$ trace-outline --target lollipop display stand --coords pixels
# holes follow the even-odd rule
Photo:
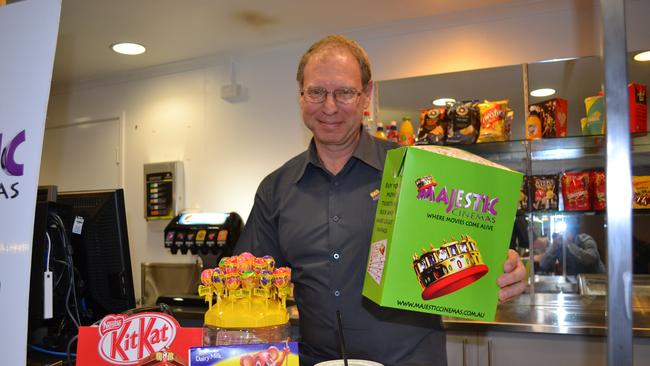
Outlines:
[[[280,342],[286,340],[290,335],[289,316],[286,305],[287,297],[292,296],[291,270],[286,267],[275,268],[275,260],[270,256],[256,257],[249,253],[243,253],[238,256],[221,258],[217,268],[205,269],[201,275],[201,284],[198,291],[209,305],[204,317],[203,346]]]

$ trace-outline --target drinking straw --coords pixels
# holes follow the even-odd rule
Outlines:
[[[344,366],[348,366],[348,362],[347,360],[345,344],[342,325],[341,314],[339,310],[336,311],[336,312],[338,324],[338,328],[339,342],[341,357],[342,358],[344,362]]]

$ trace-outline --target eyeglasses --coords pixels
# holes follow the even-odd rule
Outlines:
[[[307,102],[314,103],[323,103],[326,99],[328,94],[332,94],[334,99],[336,103],[343,104],[349,104],[354,102],[362,93],[357,90],[353,88],[342,88],[331,91],[329,91],[323,88],[309,88],[305,90],[302,90],[300,94],[304,97]]]

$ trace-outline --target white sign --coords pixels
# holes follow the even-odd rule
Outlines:
[[[32,241],[37,187],[45,122],[59,22],[61,0],[27,0],[0,7],[0,98],[0,297],[0,322],[4,336],[0,346],[4,365],[26,365],[28,304]]]

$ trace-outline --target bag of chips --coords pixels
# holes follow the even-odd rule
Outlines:
[[[500,101],[484,101],[483,103],[479,103],[478,106],[480,117],[480,125],[479,134],[477,140],[478,143],[484,142],[505,141],[509,140],[509,133],[510,129],[507,125],[509,120],[507,116],[509,108],[507,99]],[[510,117],[514,116],[513,112]]]
[[[590,181],[592,190],[591,194],[592,198],[592,206],[594,210],[606,210],[606,193],[605,176],[605,172],[601,171],[591,171],[590,174]]]
[[[633,209],[650,209],[650,176],[632,176],[633,192]]]
[[[574,211],[589,210],[592,208],[591,204],[590,193],[589,172],[567,172],[562,175],[562,190],[564,202],[564,209],[568,211]]]
[[[444,144],[447,132],[447,128],[448,122],[446,116],[446,107],[435,107],[433,108],[421,110],[420,117],[420,124],[416,141],[416,145],[428,145],[433,144],[440,145]]]
[[[456,102],[450,105],[447,112],[449,121],[449,125],[447,131],[447,138],[446,143],[450,145],[459,144],[471,144],[475,143],[478,136],[480,127],[478,103],[475,101],[466,101],[464,102]]]

